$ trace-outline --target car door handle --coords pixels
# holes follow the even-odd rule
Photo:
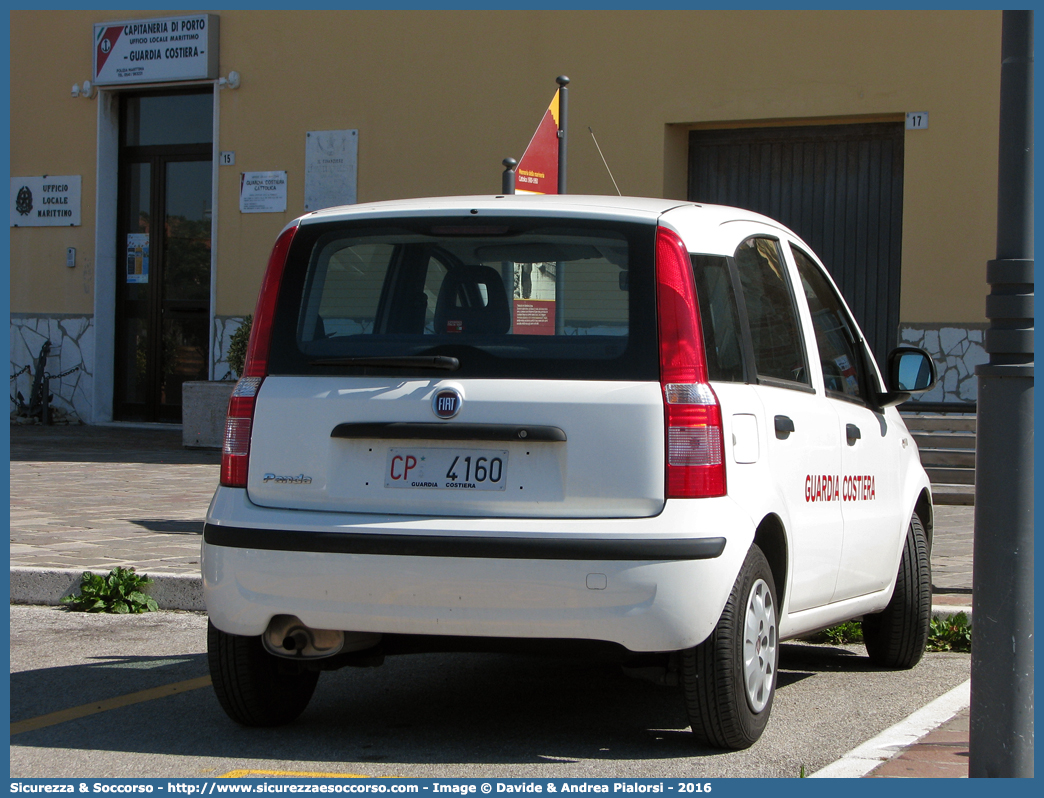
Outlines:
[[[846,425],[846,435],[848,446],[854,446],[857,440],[861,439],[861,430],[855,425],[850,423]]]
[[[792,419],[784,415],[776,415],[774,419],[774,424],[776,437],[781,440],[786,439],[789,435],[795,431],[795,426]]]

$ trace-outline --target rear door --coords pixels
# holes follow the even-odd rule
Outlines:
[[[721,406],[726,454],[727,487],[729,496],[748,512],[755,523],[773,502],[765,493],[765,486],[774,483],[767,457],[763,406],[748,372],[752,368],[745,353],[744,338],[736,298],[738,287],[727,257],[722,255],[691,254],[709,379]]]
[[[663,412],[658,376],[652,262],[655,219],[639,222],[486,217],[482,220],[452,218],[302,225],[291,251],[276,313],[270,371],[258,395],[248,489],[251,501],[265,506],[382,514],[542,517],[628,517],[656,515],[664,503]]]
[[[778,237],[762,232],[744,236],[735,253],[756,373],[756,392],[763,409],[764,433],[772,482],[764,488],[777,491],[779,504],[785,508],[791,551],[789,610],[793,612],[824,605],[831,601],[842,551],[843,533],[839,479],[841,460],[837,415],[820,390],[816,390],[808,363],[807,346],[791,278]]]

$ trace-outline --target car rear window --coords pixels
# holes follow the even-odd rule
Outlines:
[[[650,224],[486,217],[481,220],[454,218],[302,225],[295,237],[284,274],[273,332],[270,371],[276,374],[362,374],[439,373],[419,364],[418,358],[435,358],[460,377],[623,380],[658,379],[652,258],[655,227]],[[456,369],[445,365],[455,357]]]

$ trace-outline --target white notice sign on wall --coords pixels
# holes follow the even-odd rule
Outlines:
[[[306,136],[305,192],[305,212],[357,202],[357,170],[358,130],[309,131]]]
[[[251,172],[241,173],[240,213],[281,213],[287,210],[287,171],[269,171],[267,172]]]
[[[10,199],[10,227],[36,226],[79,226],[81,222],[81,175],[60,176],[48,175],[29,177],[12,177]]]

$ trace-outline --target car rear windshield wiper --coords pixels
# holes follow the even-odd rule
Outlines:
[[[384,368],[410,368],[433,369],[455,371],[459,369],[460,363],[458,359],[450,356],[438,355],[434,356],[404,356],[382,357],[346,357],[326,358],[319,360],[312,360],[308,364],[318,366],[354,366]]]

